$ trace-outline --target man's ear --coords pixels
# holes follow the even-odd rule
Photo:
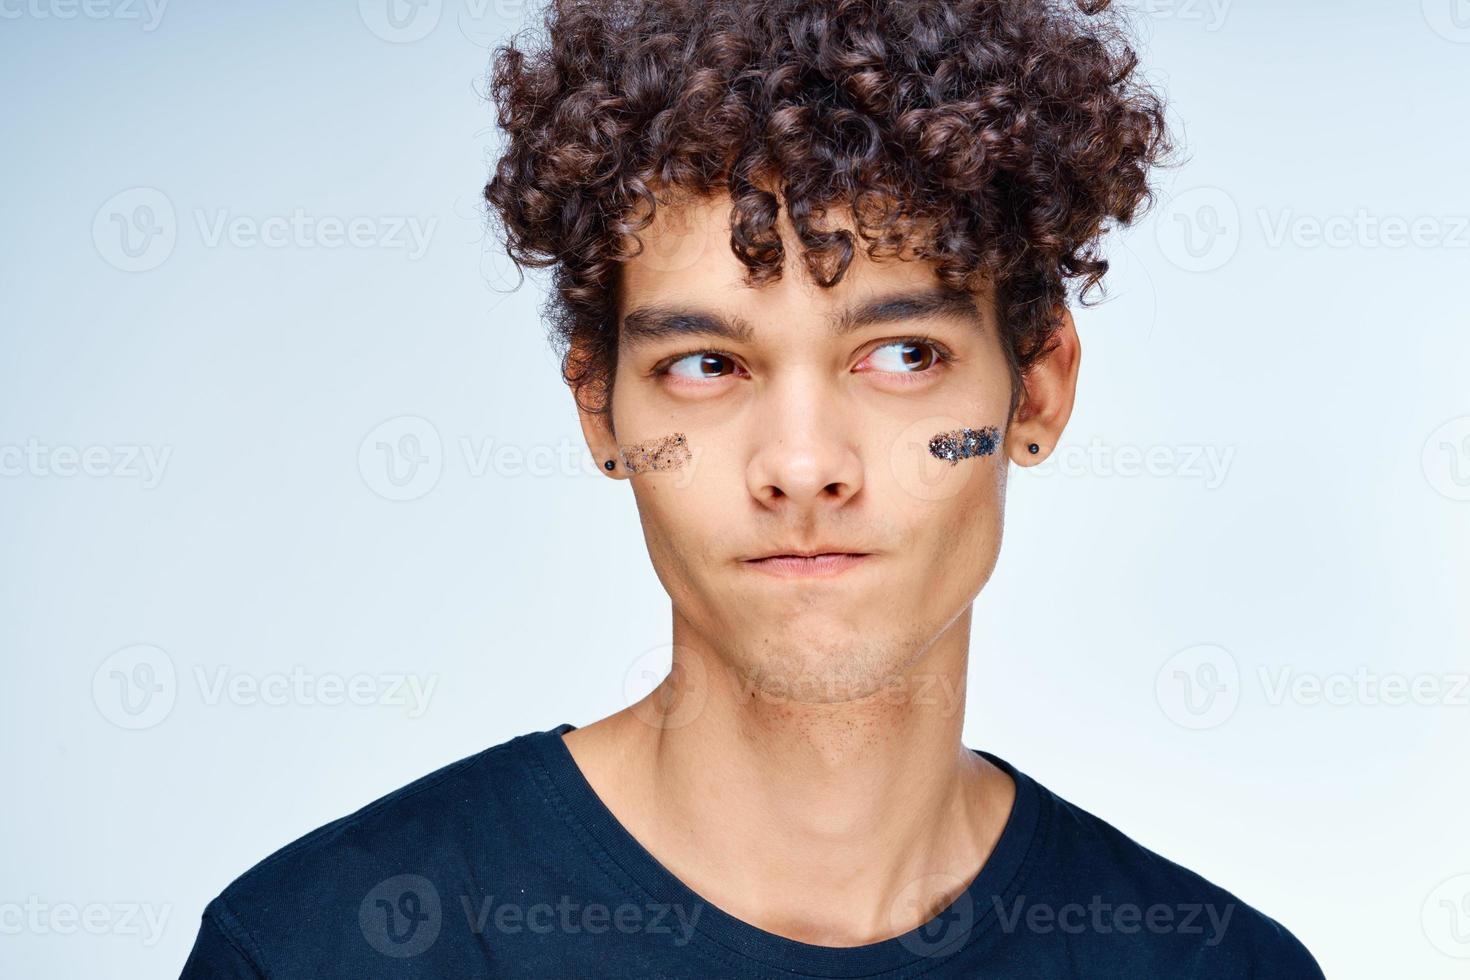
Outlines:
[[[1033,362],[1022,377],[1022,390],[1015,416],[1008,429],[1006,448],[1009,458],[1018,465],[1031,466],[1045,459],[1055,448],[1070,417],[1074,403],[1080,362],[1080,343],[1070,311],[1063,307],[1060,312],[1060,323],[1043,354]],[[1038,448],[1036,454],[1029,451],[1032,444]]]
[[[573,396],[585,441],[597,466],[605,475],[615,479],[624,479],[629,475],[618,451],[612,420],[612,409],[605,380],[597,378],[587,366],[591,363],[584,352],[574,346],[569,353],[564,377]],[[610,470],[605,465],[611,459],[615,467]]]

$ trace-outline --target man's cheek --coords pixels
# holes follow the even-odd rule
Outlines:
[[[909,422],[889,440],[886,450],[886,469],[910,506],[948,501],[968,494],[983,472],[989,469],[1000,456],[1001,431],[997,425],[966,421],[950,415],[929,415]]]
[[[935,560],[947,559],[959,566],[967,566],[993,547],[1000,527],[1003,493],[998,490],[997,482],[988,477],[971,480],[963,493],[938,503],[932,522],[939,536],[941,552]]]
[[[688,460],[676,473],[672,484],[675,489],[683,490],[692,487],[695,483],[705,447],[697,442],[689,444],[688,451]]]

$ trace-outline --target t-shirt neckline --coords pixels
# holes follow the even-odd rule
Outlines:
[[[996,927],[996,900],[1006,898],[1017,887],[1035,841],[1040,812],[1038,787],[1028,776],[989,752],[971,749],[1011,776],[1016,792],[1011,811],[989,858],[963,892],[931,920],[899,936],[858,947],[827,947],[797,941],[762,930],[718,908],[670,872],[623,826],[593,790],[561,737],[577,727],[567,723],[526,737],[552,789],[572,818],[590,835],[598,848],[652,901],[677,909],[699,909],[695,931],[751,965],[820,977],[865,977],[919,964],[915,974],[936,966]]]

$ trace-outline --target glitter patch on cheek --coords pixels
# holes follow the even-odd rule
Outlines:
[[[625,466],[632,473],[675,470],[681,467],[690,460],[691,454],[684,433],[674,433],[660,439],[619,447],[619,453]]]
[[[967,428],[941,433],[933,437],[929,443],[929,452],[935,457],[956,464],[962,459],[991,455],[996,451],[999,445],[999,432],[996,426],[987,426],[980,429]]]

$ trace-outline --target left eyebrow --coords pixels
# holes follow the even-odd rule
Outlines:
[[[882,296],[843,311],[832,319],[830,327],[833,336],[841,336],[868,325],[904,321],[945,318],[965,320],[983,328],[985,320],[970,293],[943,287],[936,287],[927,290]]]

